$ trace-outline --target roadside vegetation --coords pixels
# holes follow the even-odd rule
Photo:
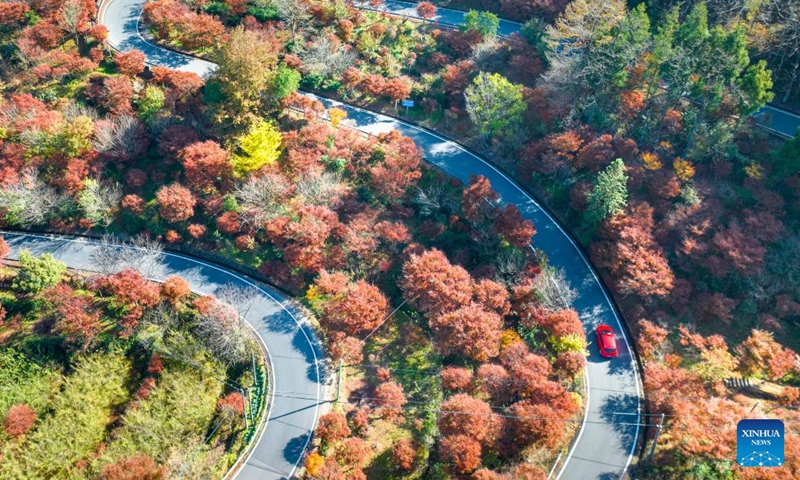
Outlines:
[[[496,15],[473,11],[459,30],[359,9],[343,2],[294,0],[203,2],[157,0],[145,6],[145,24],[156,41],[209,58],[220,66],[207,83],[195,75],[157,67],[145,69],[141,52],[114,53],[104,50],[105,28],[94,24],[94,3],[69,0],[44,4],[0,3],[3,98],[0,108],[0,211],[9,226],[126,235],[144,234],[177,247],[188,246],[243,263],[301,298],[317,316],[333,362],[341,360],[347,406],[326,416],[305,469],[311,478],[447,478],[540,478],[569,439],[569,428],[579,416],[585,338],[562,273],[549,268],[545,257],[526,247],[536,227],[522,220],[516,208],[502,206],[485,178],[475,178],[465,187],[426,166],[412,141],[395,133],[367,137],[348,128],[344,110],[329,110],[295,91],[300,87],[399,116],[399,100],[415,99],[408,119],[443,132],[478,150],[539,196],[586,246],[637,337],[651,412],[670,414],[653,463],[642,467],[645,474],[670,478],[757,475],[732,463],[736,418],[767,415],[796,422],[800,303],[798,228],[800,140],[780,141],[757,129],[749,115],[779,94],[786,103],[796,97],[797,53],[793,3],[777,2],[691,2],[651,1],[639,6],[620,1],[503,1],[479,6],[526,22],[520,34],[498,39]],[[782,394],[761,399],[724,385],[725,378],[745,375],[776,382]],[[448,409],[487,413],[449,418],[434,411]],[[418,15],[431,18],[436,7],[424,2]],[[800,448],[796,436],[787,436],[787,451]],[[492,410],[513,414],[505,421]]]
[[[221,478],[236,460],[252,434],[244,425],[245,398],[229,385],[236,384],[249,386],[253,383],[249,342],[244,351],[246,358],[237,358],[210,347],[201,327],[204,321],[222,322],[212,311],[232,307],[212,297],[193,298],[185,281],[174,276],[161,285],[149,283],[136,270],[124,269],[111,275],[86,277],[70,271],[47,254],[37,257],[24,252],[17,263],[0,267],[0,455],[0,478],[150,479]],[[0,251],[4,257],[9,249],[0,238]],[[259,415],[248,407],[248,414]]]

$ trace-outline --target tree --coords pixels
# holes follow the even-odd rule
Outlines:
[[[508,372],[503,366],[495,364],[482,364],[477,370],[475,383],[478,388],[488,394],[495,404],[504,405],[510,398],[509,388],[511,384],[511,377]]]
[[[438,425],[440,431],[443,436],[463,434],[484,444],[490,444],[497,433],[498,424],[490,406],[486,403],[467,394],[456,394],[441,404]]]
[[[334,456],[343,465],[350,468],[360,468],[367,460],[372,452],[366,441],[357,437],[351,437],[343,440],[336,450]]]
[[[570,417],[571,412],[559,412],[547,405],[537,404],[530,400],[523,400],[512,405],[509,413],[517,418],[512,423],[512,429],[514,433],[514,438],[518,445],[525,446],[535,443],[552,449],[558,446],[563,440],[565,432],[562,423],[557,420]]]
[[[59,27],[72,36],[79,48],[83,46],[83,35],[91,28],[91,20],[96,16],[97,10],[95,3],[90,0],[66,0],[55,15],[55,19]]]
[[[429,20],[434,18],[436,16],[437,8],[435,5],[429,2],[421,2],[417,4],[416,12],[421,18]]]
[[[568,4],[562,15],[546,29],[547,59],[551,67],[544,80],[558,91],[569,92],[564,98],[575,99],[575,90],[586,86],[585,75],[593,70],[585,67],[592,64],[592,48],[610,41],[612,28],[625,17],[626,9],[624,0],[606,0],[599,2],[588,0],[574,0]],[[582,99],[578,98],[580,105]]]
[[[190,285],[183,278],[176,276],[168,277],[161,286],[160,292],[162,297],[168,301],[174,304],[188,297],[191,293]]]
[[[748,375],[764,375],[773,380],[779,380],[797,369],[798,355],[793,351],[777,343],[770,332],[757,329],[753,329],[750,336],[735,349],[739,357],[739,370]]]
[[[494,225],[494,231],[505,239],[510,244],[517,247],[524,248],[530,245],[532,237],[536,234],[536,229],[532,221],[523,218],[517,207],[512,204],[508,204],[505,208],[500,210]]]
[[[12,437],[17,437],[26,434],[36,421],[37,415],[34,410],[27,405],[23,404],[18,404],[10,407],[7,412],[3,424],[4,430],[6,434]]]
[[[100,182],[94,179],[86,179],[83,183],[83,189],[78,196],[78,205],[82,211],[85,218],[94,224],[106,229],[114,221],[122,196],[122,186],[118,183],[101,184]]]
[[[24,294],[35,294],[43,290],[60,282],[67,269],[65,264],[57,260],[50,254],[45,253],[38,257],[34,257],[28,250],[22,250],[19,255],[19,271],[13,281],[13,288],[18,291]]]
[[[454,435],[441,438],[439,441],[439,453],[443,461],[454,469],[456,473],[463,474],[469,474],[478,468],[481,464],[481,444],[467,435]]]
[[[394,444],[391,449],[391,456],[393,464],[402,471],[407,472],[411,471],[415,466],[417,458],[417,452],[419,445],[414,440],[407,438],[399,438]]]
[[[469,369],[463,367],[447,366],[440,372],[442,385],[446,389],[452,391],[462,391],[468,389],[472,383],[473,375]]]
[[[639,334],[637,338],[637,345],[640,356],[645,360],[651,360],[667,338],[668,331],[653,323],[645,319],[641,319],[638,323]]]
[[[397,105],[399,101],[407,98],[411,93],[411,85],[404,78],[393,78],[385,82],[383,90],[383,93],[393,101],[395,110],[397,110]]]
[[[144,70],[145,55],[141,52],[137,50],[131,50],[127,52],[115,52],[114,61],[117,67],[118,71],[124,75],[133,76],[137,75],[143,72]]]
[[[613,279],[615,289],[624,294],[636,294],[645,298],[662,297],[668,294],[674,285],[675,277],[653,235],[653,227],[652,208],[645,204],[635,204],[629,210],[629,215],[618,215],[607,220],[598,232],[599,240],[591,246],[591,258],[598,267],[608,269]]]
[[[494,13],[482,11],[471,10],[463,15],[463,23],[459,28],[465,31],[476,31],[480,33],[481,37],[486,38],[494,38],[497,34],[499,26],[499,18]]]
[[[238,416],[244,414],[244,398],[237,390],[219,399],[217,403],[217,411],[226,416]]]
[[[113,463],[106,465],[102,470],[100,476],[100,480],[160,480],[166,477],[166,470],[157,464],[151,457],[143,455],[120,459]]]
[[[499,352],[503,323],[501,317],[495,313],[486,311],[479,306],[473,304],[430,318],[429,323],[433,331],[437,348],[446,354],[459,354],[481,363],[497,356]]]
[[[376,388],[375,393],[375,403],[379,410],[380,414],[385,418],[390,419],[394,419],[402,412],[402,408],[407,402],[402,386],[396,382],[392,381],[388,381],[383,383]]]
[[[331,124],[332,127],[337,128],[340,122],[347,117],[347,111],[337,107],[333,107],[328,110],[328,113]]]
[[[114,296],[113,302],[121,311],[123,315],[120,321],[122,337],[127,337],[133,332],[146,309],[156,306],[160,301],[160,291],[157,285],[148,281],[137,271],[130,269],[125,269],[117,273],[97,280],[96,284],[98,288],[109,293]]]
[[[212,140],[207,141],[191,143],[179,151],[178,157],[185,170],[187,184],[196,191],[206,193],[216,192],[231,177],[232,167],[229,155],[218,143]]]
[[[602,220],[622,213],[627,204],[628,195],[627,186],[628,177],[625,173],[625,165],[622,159],[617,158],[608,167],[598,174],[594,187],[588,196],[588,206],[585,216],[587,223],[593,225]]]
[[[431,249],[419,255],[412,254],[408,261],[403,265],[403,277],[400,282],[400,286],[406,299],[416,308],[431,317],[469,304],[472,296],[472,278],[466,270],[459,266],[451,265],[444,253],[436,249]]]
[[[252,336],[244,324],[240,313],[234,304],[211,297],[201,297],[201,303],[196,302],[200,314],[197,320],[197,330],[200,337],[204,339],[206,346],[229,366],[234,366],[250,360]]]
[[[292,186],[287,178],[279,173],[266,173],[262,175],[251,175],[234,189],[233,193],[240,207],[241,219],[244,224],[260,227],[285,210],[285,203],[292,193]]]
[[[218,67],[208,83],[207,90],[218,93],[219,98],[215,98],[215,120],[225,131],[240,132],[249,130],[274,104],[274,99],[269,93],[277,69],[279,45],[273,35],[260,31],[251,31],[238,26],[230,32],[228,41],[223,43],[215,57]]]
[[[93,304],[92,296],[75,292],[73,288],[64,283],[60,283],[45,291],[43,296],[55,310],[55,320],[54,331],[66,336],[68,342],[80,346],[88,346],[101,330],[100,312]]]
[[[238,146],[232,160],[235,174],[241,178],[245,177],[250,173],[275,162],[281,154],[281,148],[282,137],[280,131],[273,123],[261,120],[252,127],[248,133],[238,139]]]
[[[187,220],[194,215],[194,208],[196,201],[191,191],[179,184],[173,184],[171,185],[162,187],[157,191],[156,196],[159,206],[159,213],[165,220],[171,223],[177,223]]]
[[[405,198],[409,190],[413,188],[422,175],[419,166],[422,160],[422,151],[411,138],[401,135],[397,130],[378,135],[378,148],[375,149],[374,162],[369,168],[369,172],[375,192],[384,200],[390,202],[396,202]]]
[[[773,100],[774,94],[771,90],[773,86],[772,76],[772,72],[766,69],[766,62],[762,60],[757,63],[749,66],[745,72],[737,81],[740,93],[739,104],[739,109],[741,117],[746,117],[751,115]]]
[[[349,285],[341,295],[339,295],[326,306],[320,321],[326,328],[343,331],[349,335],[354,336],[362,335],[376,328],[389,312],[389,304],[384,294],[376,287],[362,280]]]
[[[294,41],[297,29],[312,18],[308,10],[308,6],[301,0],[276,0],[271,3],[277,11],[279,16],[288,24],[291,34],[291,40]]]
[[[534,295],[538,306],[548,311],[555,311],[571,308],[577,294],[566,278],[566,274],[564,270],[549,266],[545,266],[534,279],[532,286]]]
[[[336,37],[330,36],[319,36],[313,42],[302,54],[303,71],[307,74],[307,81],[314,83],[319,82],[327,78],[334,78],[338,77],[349,67],[353,64],[356,58],[356,51],[341,43]]]
[[[329,412],[319,418],[315,434],[323,441],[325,445],[330,445],[351,435],[351,431],[347,424],[347,420],[343,414],[336,412]]]
[[[5,220],[11,224],[26,227],[44,224],[57,214],[58,210],[69,204],[66,196],[57,192],[54,188],[48,185],[37,175],[26,175],[14,182],[8,182],[0,188],[0,209],[5,212]]]
[[[584,352],[574,351],[564,351],[558,354],[554,365],[556,369],[563,373],[566,378],[573,380],[581,373],[584,371],[586,364],[586,357]]]
[[[483,137],[490,141],[493,137],[505,137],[509,131],[522,124],[522,114],[527,108],[523,98],[522,86],[510,83],[505,77],[497,73],[489,74],[481,71],[464,93],[467,112]]]
[[[145,153],[149,144],[143,123],[136,117],[129,115],[120,115],[110,119],[100,120],[95,123],[94,144],[96,150],[120,162],[126,161],[140,157]]]
[[[468,187],[463,191],[461,199],[461,206],[464,217],[474,224],[481,224],[490,221],[496,215],[496,204],[499,199],[499,194],[492,188],[489,180],[485,177],[481,175],[471,175]]]
[[[511,308],[509,301],[508,289],[504,285],[488,279],[483,279],[475,283],[473,295],[475,302],[482,306],[486,311],[493,311],[501,316],[505,316],[510,312]]]

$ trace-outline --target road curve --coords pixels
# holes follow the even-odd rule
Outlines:
[[[467,184],[471,174],[488,177],[503,202],[516,204],[523,216],[536,224],[535,246],[545,252],[551,265],[564,269],[578,296],[575,304],[590,340],[597,325],[603,322],[611,325],[622,339],[618,358],[610,362],[601,359],[593,346],[587,363],[587,397],[584,421],[557,477],[567,480],[580,480],[622,478],[630,463],[638,440],[642,393],[631,345],[610,297],[581,250],[556,220],[517,184],[490,164],[457,144],[436,134],[396,119],[326,99],[318,98],[326,107],[337,106],[348,112],[347,124],[363,132],[374,134],[394,130],[412,138],[423,151],[426,160]],[[149,64],[196,72],[205,77],[215,70],[214,64],[163,49],[144,40],[138,30],[138,19],[145,0],[110,0],[100,20],[108,27],[110,44],[121,50],[138,49],[146,55]],[[260,443],[284,443],[286,438],[273,438],[274,432],[269,430]],[[276,364],[275,379],[285,375]]]
[[[187,281],[196,294],[213,294],[223,286],[255,287],[260,294],[253,302],[245,318],[265,344],[270,354],[270,367],[274,373],[272,406],[268,414],[267,424],[246,460],[235,476],[236,480],[273,480],[291,478],[315,429],[319,409],[323,396],[324,371],[318,361],[324,358],[313,330],[301,313],[294,308],[285,294],[225,268],[183,255],[165,253],[163,260],[151,275],[151,280],[162,281],[172,275],[179,275]],[[48,252],[71,268],[89,271],[97,270],[91,259],[91,252],[99,247],[95,241],[79,237],[54,236],[0,231],[11,248],[10,258],[17,259],[21,249],[26,249],[37,255]]]

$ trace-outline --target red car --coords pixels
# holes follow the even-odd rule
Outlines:
[[[600,355],[605,358],[616,358],[618,353],[615,334],[611,327],[605,324],[601,324],[596,328],[597,341]]]

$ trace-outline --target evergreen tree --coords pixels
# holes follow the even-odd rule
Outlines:
[[[587,223],[593,225],[602,220],[613,216],[622,213],[627,204],[628,195],[627,186],[628,177],[625,173],[625,165],[622,159],[617,158],[605,170],[599,173],[593,189],[588,196],[589,205],[585,215]]]

